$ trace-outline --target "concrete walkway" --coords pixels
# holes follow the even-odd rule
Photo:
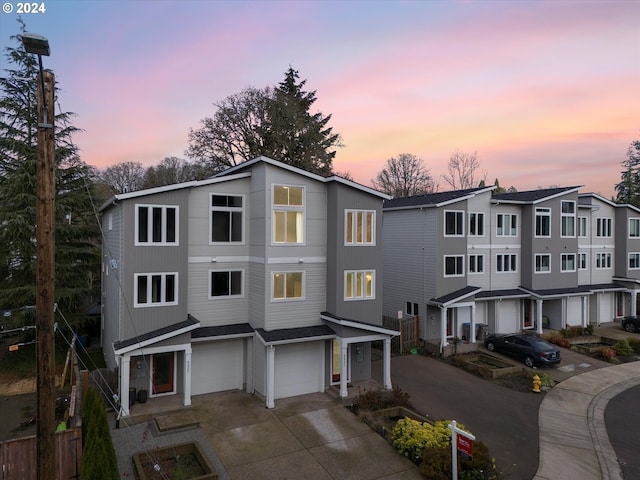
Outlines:
[[[600,479],[605,480],[622,480],[621,469],[615,452],[610,443],[605,423],[604,414],[608,402],[617,395],[626,390],[640,384],[640,361],[604,368],[574,376],[557,385],[546,394],[541,404],[539,412],[539,426],[540,448],[539,465],[535,480],[554,480],[560,478],[567,480]]]

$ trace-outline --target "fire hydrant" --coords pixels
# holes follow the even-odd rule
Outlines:
[[[540,388],[542,383],[539,376],[538,375],[534,375],[533,380],[533,386],[532,391],[536,393],[540,393],[541,392]]]

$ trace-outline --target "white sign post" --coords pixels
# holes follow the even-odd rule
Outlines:
[[[456,422],[454,419],[447,427],[451,429],[452,433],[451,443],[452,447],[452,480],[458,480],[457,463],[458,437],[458,434],[470,440],[475,440],[475,436],[461,429],[456,426]],[[466,452],[471,455],[471,445],[469,445],[469,451]]]

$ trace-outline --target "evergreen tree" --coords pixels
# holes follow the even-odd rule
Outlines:
[[[621,203],[630,204],[640,208],[640,140],[635,140],[629,146],[627,152],[627,158],[621,162],[623,169],[621,173],[621,182],[615,185],[615,189],[617,193],[616,202]]]
[[[37,142],[37,90],[39,75],[37,60],[25,51],[18,36],[12,36],[18,46],[5,48],[6,65],[10,66],[0,80],[0,309],[16,309],[11,316],[13,326],[32,322],[33,309],[19,309],[35,304],[36,234],[36,178]],[[95,172],[79,158],[77,148],[72,141],[72,135],[79,130],[70,123],[73,114],[66,112],[55,115],[56,209],[56,301],[67,317],[73,321],[80,318],[82,309],[99,291],[99,232],[91,201]],[[25,23],[19,20],[21,34],[25,32]]]

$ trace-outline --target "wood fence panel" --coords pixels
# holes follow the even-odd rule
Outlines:
[[[37,480],[37,448],[35,435],[0,443],[0,459],[4,473],[3,480]],[[81,458],[82,444],[81,436],[82,432],[80,427],[56,434],[56,479],[65,480],[74,479],[79,472]]]
[[[419,316],[400,319],[392,317],[384,316],[383,319],[383,326],[389,329],[399,331],[400,335],[393,338],[392,341],[392,352],[401,354],[419,346]]]

